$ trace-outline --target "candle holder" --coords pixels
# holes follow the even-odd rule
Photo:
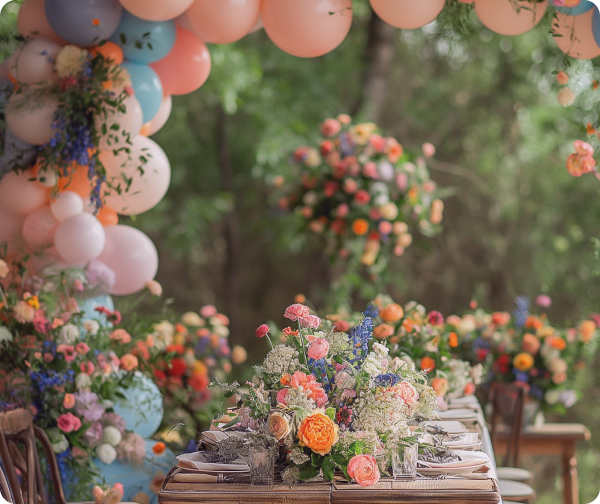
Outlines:
[[[275,455],[274,450],[265,448],[250,448],[250,477],[252,485],[272,485],[274,482],[274,475]]]
[[[394,480],[415,480],[417,471],[418,449],[418,444],[401,444],[391,449],[391,459],[393,476]]]

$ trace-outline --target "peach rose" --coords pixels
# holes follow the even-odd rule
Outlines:
[[[578,329],[580,336],[581,341],[585,343],[590,342],[593,337],[596,330],[596,325],[593,321],[589,320],[585,320],[579,325]]]
[[[278,412],[274,412],[269,416],[267,424],[270,434],[278,440],[278,441],[286,437],[291,431],[291,427],[290,422],[288,417]]]
[[[331,450],[332,446],[338,442],[338,426],[326,415],[318,410],[304,419],[298,429],[298,437],[300,446],[305,446],[309,448],[314,452],[321,455],[327,455]]]
[[[522,346],[522,350],[536,356],[541,346],[541,341],[534,335],[530,333],[526,333],[523,337]]]
[[[121,368],[126,371],[131,371],[137,368],[139,363],[138,358],[131,354],[127,354],[122,357],[121,356],[120,362]]]
[[[402,381],[395,386],[396,392],[406,405],[410,407],[415,405],[418,401],[419,397],[419,394],[414,386],[410,383],[406,381]]]
[[[391,325],[387,324],[379,324],[373,329],[373,334],[376,339],[381,340],[389,337],[394,334],[394,329]]]
[[[442,397],[447,393],[449,386],[448,380],[446,378],[436,377],[431,381],[431,385],[435,392],[437,396]]]
[[[399,305],[395,303],[391,303],[385,307],[380,310],[380,317],[384,322],[393,323],[398,321],[404,317],[404,312],[403,308]]]
[[[350,477],[357,483],[362,486],[371,486],[377,483],[380,479],[380,474],[376,460],[372,455],[363,454],[352,457],[348,464],[347,470]]]
[[[65,409],[70,409],[74,407],[75,405],[75,398],[74,394],[66,393],[68,394],[65,394],[63,402],[63,407],[64,405]]]

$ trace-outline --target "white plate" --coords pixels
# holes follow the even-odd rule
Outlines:
[[[444,411],[438,411],[438,415],[440,419],[445,420],[477,420],[478,416],[477,412],[469,409],[451,409]]]
[[[423,424],[439,427],[449,434],[453,434],[466,433],[467,431],[466,427],[462,423],[458,421],[428,421]]]
[[[480,459],[477,463],[470,466],[462,467],[437,467],[433,468],[419,467],[417,468],[417,472],[425,475],[437,475],[460,474],[469,474],[474,472],[486,465],[486,461]]]
[[[449,447],[455,447],[458,445],[471,445],[476,444],[480,441],[478,440],[479,434],[477,433],[470,432],[468,433],[464,433],[457,435],[453,435],[456,439],[448,439],[443,441],[443,444]]]
[[[479,405],[478,401],[476,397],[471,395],[472,396],[466,396],[454,398],[450,398],[447,403],[451,406],[466,405]]]

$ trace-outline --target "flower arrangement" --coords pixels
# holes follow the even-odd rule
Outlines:
[[[353,124],[349,115],[340,115],[336,119],[328,118],[321,126],[322,137],[318,142],[318,147],[298,147],[293,156],[299,169],[294,179],[284,189],[284,194],[279,201],[279,207],[298,213],[299,229],[303,232],[307,230],[324,238],[334,259],[351,256],[374,271],[385,267],[387,259],[391,254],[401,256],[414,239],[411,223],[415,222],[422,235],[432,236],[439,232],[444,203],[436,196],[437,185],[429,177],[425,159],[434,155],[436,149],[430,144],[423,144],[423,155],[415,158],[408,155],[396,139],[384,136],[374,123]],[[283,186],[284,180],[280,176],[277,182]]]
[[[585,367],[587,359],[593,355],[598,343],[597,317],[582,321],[575,327],[564,330],[553,327],[545,314],[535,315],[529,313],[529,299],[521,297],[516,299],[517,308],[512,312],[488,312],[478,309],[461,317],[449,316],[447,320],[460,337],[459,353],[473,363],[482,363],[486,371],[486,382],[500,381],[520,383],[526,390],[530,398],[539,402],[544,412],[563,413],[577,401],[579,396],[574,383],[578,371]],[[548,307],[552,300],[547,296],[539,296],[536,300],[539,306]]]
[[[261,366],[256,366],[254,378],[244,386],[223,384],[218,379],[213,382],[230,396],[237,394],[241,407],[228,426],[253,432],[250,436],[263,434],[276,441],[283,481],[298,478],[304,481],[322,476],[326,480],[331,481],[336,470],[342,471],[347,479],[363,485],[371,485],[377,482],[382,471],[387,471],[387,448],[414,437],[408,422],[414,417],[433,418],[437,412],[436,396],[425,375],[400,358],[389,359],[389,347],[373,339],[373,320],[368,316],[349,332],[338,332],[328,320],[324,322],[305,305],[297,303],[288,307],[283,316],[297,324],[297,328],[283,328],[284,342],[271,347]],[[257,329],[256,337],[269,337],[269,327],[265,323]]]

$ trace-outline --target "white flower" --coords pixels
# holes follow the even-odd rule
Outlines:
[[[317,194],[313,191],[308,191],[305,195],[303,199],[303,203],[308,206],[312,206],[316,204],[318,200],[318,198]]]
[[[285,373],[292,373],[299,369],[300,365],[298,358],[298,353],[293,348],[283,345],[278,345],[266,355],[262,367],[265,373],[281,375]]]
[[[213,332],[218,335],[222,337],[228,337],[230,333],[230,332],[228,327],[224,325],[217,325],[213,327]]]
[[[0,343],[5,342],[12,342],[13,340],[13,335],[10,330],[6,327],[2,326],[0,326]]]
[[[470,369],[470,375],[475,385],[480,385],[484,370],[483,369],[483,365],[480,363]]]
[[[79,373],[75,379],[76,388],[80,391],[88,389],[91,385],[91,377],[84,373]]]
[[[51,444],[52,444],[52,449],[55,454],[58,454],[63,452],[69,448],[69,443],[66,437],[61,433],[60,433],[58,438],[53,440]]]
[[[204,325],[203,319],[195,312],[190,311],[183,314],[181,318],[181,321],[184,325],[196,327],[200,327]]]
[[[545,393],[544,398],[545,400],[548,405],[554,405],[558,403],[560,396],[560,392],[557,390],[549,390]]]
[[[98,332],[100,327],[99,323],[95,320],[85,320],[82,324],[84,329],[89,335],[93,336],[97,335]]]
[[[76,76],[81,72],[84,64],[88,55],[87,51],[74,45],[67,45],[61,49],[56,58],[55,69],[59,78],[63,78],[67,77]]]
[[[80,333],[79,328],[72,324],[66,324],[61,328],[58,339],[58,344],[72,345],[79,339]]]
[[[476,329],[476,322],[474,317],[464,316],[458,326],[458,331],[461,336],[468,334]]]
[[[111,446],[112,445],[105,443],[101,443],[96,449],[96,453],[99,458],[104,464],[109,465],[113,463],[117,457],[117,453],[115,447]]]
[[[122,440],[122,436],[120,432],[116,427],[112,426],[108,426],[104,428],[103,437],[103,442],[114,447],[118,446]]]
[[[541,349],[540,354],[546,363],[550,363],[554,361],[560,357],[560,351],[557,349],[547,344],[543,344]]]

